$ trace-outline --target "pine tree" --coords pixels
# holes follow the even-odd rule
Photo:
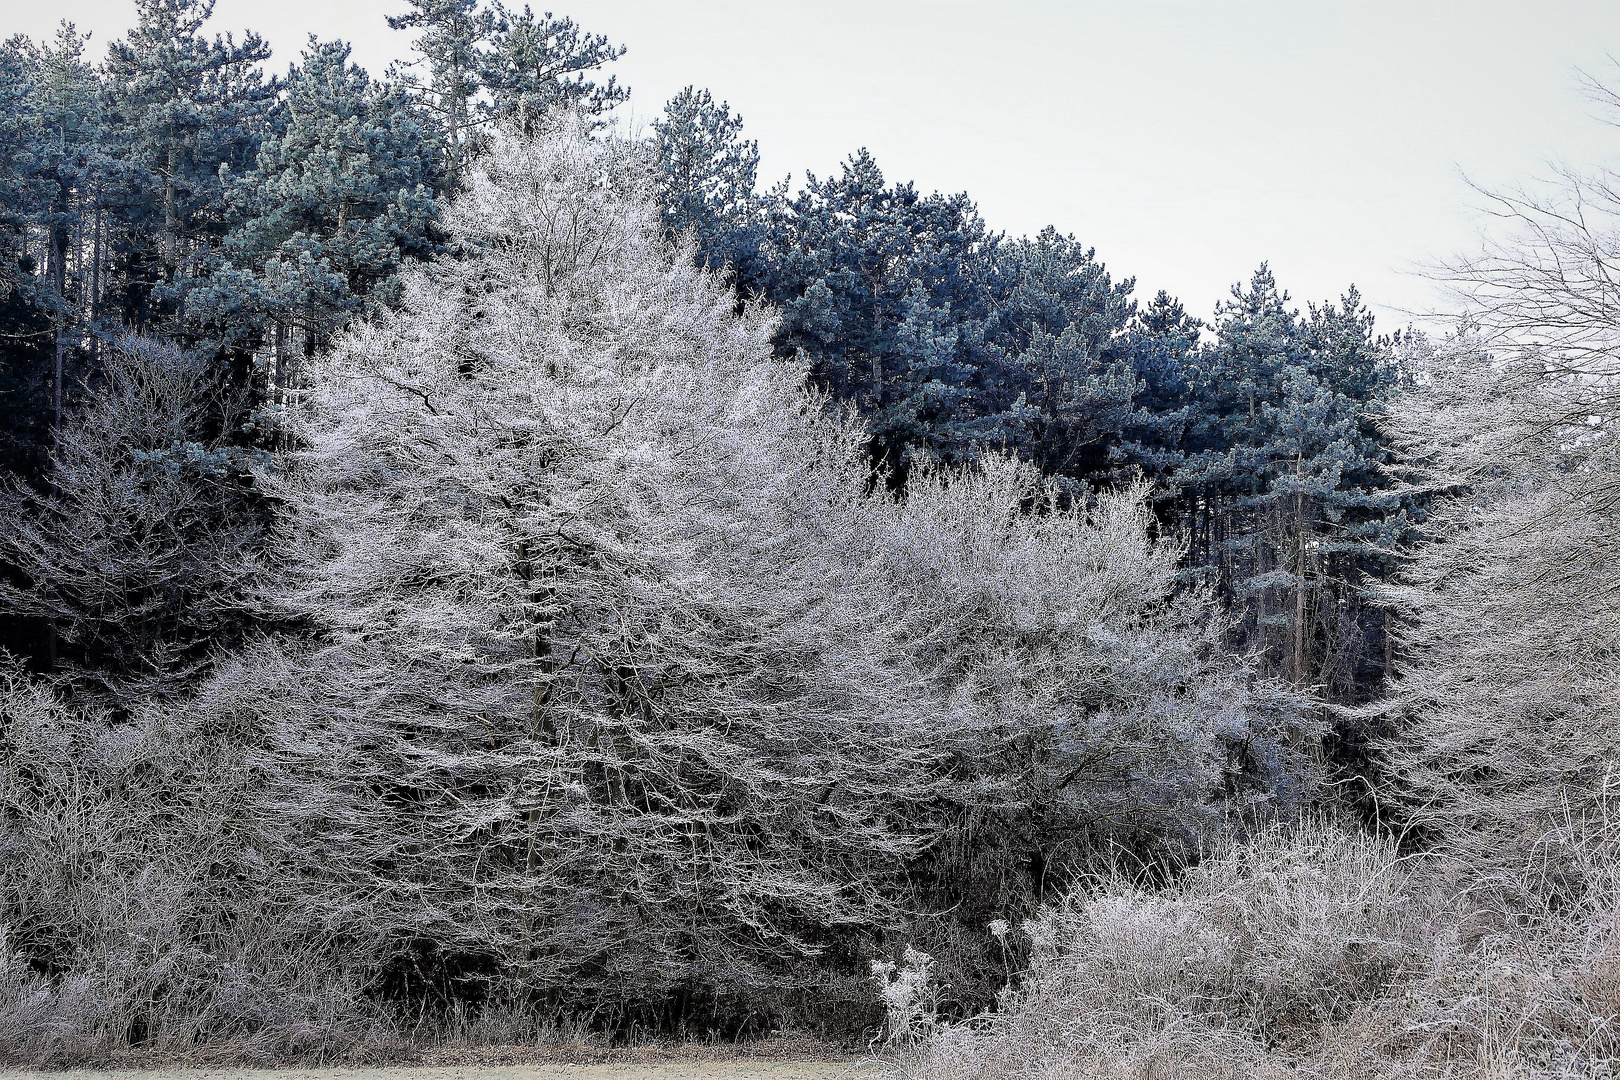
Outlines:
[[[1135,400],[1140,389],[1124,333],[1135,309],[1130,279],[1115,284],[1090,249],[1049,227],[1036,236],[1000,245],[995,255],[993,341],[1013,363],[1020,376],[1014,386],[1024,397],[1024,419],[1019,448],[1049,473],[1084,482],[1103,482],[1114,477],[1124,433],[1139,421]]]
[[[7,300],[28,283],[28,229],[38,197],[34,175],[39,131],[32,109],[32,86],[38,70],[31,42],[19,35],[0,43],[0,300]]]
[[[800,193],[789,200],[784,187],[774,193],[768,219],[768,297],[782,307],[783,325],[776,343],[785,356],[804,350],[817,381],[838,397],[854,403],[871,431],[873,459],[902,471],[915,457],[970,461],[980,448],[1007,445],[1014,437],[997,390],[1007,382],[1000,357],[985,341],[991,254],[996,244],[965,195],[921,197],[910,184],[889,187],[873,158],[864,151],[849,158],[838,176],[820,180],[810,175]]]
[[[475,145],[480,120],[478,105],[481,73],[487,61],[486,46],[497,25],[495,13],[482,7],[478,0],[409,0],[411,10],[402,15],[387,17],[392,29],[418,31],[412,47],[421,57],[398,71],[399,79],[416,90],[420,104],[435,116],[443,147],[446,190],[455,190]],[[426,79],[409,69],[426,63]]]
[[[484,112],[492,118],[504,119],[524,134],[533,134],[544,115],[565,109],[595,118],[629,98],[629,90],[618,85],[613,75],[600,85],[586,77],[625,54],[625,46],[612,46],[606,36],[586,34],[571,18],[554,16],[549,11],[537,17],[527,4],[520,15],[513,12],[496,0],[489,49],[483,53],[480,78],[490,97]]]
[[[1183,460],[1173,475],[1192,544],[1226,596],[1246,609],[1244,638],[1267,654],[1271,667],[1301,684],[1320,685],[1335,697],[1354,699],[1382,674],[1382,619],[1364,605],[1363,575],[1383,573],[1406,529],[1407,512],[1398,497],[1385,493],[1387,451],[1373,424],[1397,380],[1386,344],[1374,338],[1371,319],[1353,288],[1339,305],[1314,306],[1302,321],[1264,265],[1218,312],[1215,343],[1199,351],[1188,368],[1190,399]]]
[[[349,63],[347,44],[311,40],[300,65],[291,68],[271,127],[249,171],[231,181],[226,193],[237,219],[211,272],[209,286],[193,295],[191,316],[230,344],[253,349],[267,343],[271,361],[267,379],[271,399],[280,403],[294,378],[293,351],[310,356],[366,305],[395,303],[399,295],[398,272],[405,259],[423,259],[437,249],[431,231],[439,210],[435,195],[441,154],[428,125],[397,85],[374,84],[363,70]]]
[[[101,123],[98,79],[82,58],[85,41],[72,24],[63,23],[52,45],[35,51],[36,77],[33,87],[33,110],[42,136],[35,165],[46,203],[36,223],[46,239],[42,281],[44,298],[54,321],[52,380],[52,427],[60,427],[70,352],[82,351],[96,315],[95,302],[97,244],[93,241],[87,251],[87,229],[99,231],[100,146],[104,134]]]
[[[49,160],[46,133],[35,109],[39,98],[34,87],[40,74],[38,50],[26,38],[16,37],[0,44],[0,333],[4,334],[4,347],[0,349],[0,464],[20,472],[34,473],[53,418],[51,381],[59,310],[46,283],[37,242],[51,199],[50,185],[41,175],[40,164]]]
[[[126,184],[119,212],[128,222],[136,249],[128,253],[131,295],[126,298],[123,322],[144,326],[154,315],[146,310],[149,291],[169,319],[183,323],[187,293],[197,285],[230,224],[220,166],[239,173],[248,169],[257,153],[278,88],[257,66],[269,57],[269,49],[258,35],[249,32],[239,44],[227,35],[208,40],[200,32],[214,9],[212,0],[137,0],[138,22],[125,39],[112,44],[105,67],[110,151]]]
[[[733,116],[726,102],[716,104],[708,91],[688,87],[666,104],[663,117],[652,124],[658,146],[658,196],[667,232],[672,238],[691,232],[704,265],[712,268],[729,267],[743,293],[759,290],[764,267],[760,264],[764,203],[756,192],[759,153],[756,141],[742,139],[742,116]]]
[[[1186,434],[1193,421],[1196,407],[1188,377],[1197,356],[1204,322],[1189,315],[1182,304],[1162,289],[1133,319],[1127,330],[1127,344],[1138,388],[1135,400],[1139,410],[1126,430],[1121,454],[1125,461],[1141,469],[1144,475],[1163,482],[1174,504],[1165,510],[1170,521],[1187,536],[1194,518],[1191,512],[1195,501],[1179,491],[1169,479],[1184,462]]]

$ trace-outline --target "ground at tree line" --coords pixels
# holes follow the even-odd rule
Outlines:
[[[480,1065],[453,1065],[422,1067],[355,1067],[264,1069],[225,1068],[56,1071],[52,1072],[0,1071],[0,1080],[216,1080],[870,1080],[878,1075],[878,1067],[872,1062],[820,1061],[735,1060],[721,1061],[591,1064],[587,1065],[549,1064],[490,1066]]]

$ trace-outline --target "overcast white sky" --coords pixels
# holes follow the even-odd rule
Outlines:
[[[615,71],[633,89],[633,112],[644,120],[688,82],[707,87],[741,113],[762,151],[762,185],[791,173],[830,172],[849,152],[866,145],[892,180],[912,179],[924,190],[968,191],[991,226],[1018,235],[1051,223],[1093,245],[1115,274],[1136,276],[1141,297],[1166,287],[1202,315],[1265,258],[1298,301],[1335,297],[1352,281],[1360,286],[1389,330],[1437,304],[1432,289],[1411,271],[1426,259],[1468,249],[1478,228],[1463,175],[1494,186],[1534,173],[1554,157],[1575,164],[1606,159],[1620,149],[1620,134],[1594,122],[1576,89],[1574,69],[1619,73],[1608,56],[1620,52],[1620,5],[1608,0],[1059,0],[821,0],[815,4],[734,0],[560,0],[553,9],[630,47]],[[308,32],[351,40],[359,61],[379,73],[407,44],[383,19],[405,8],[404,0],[217,0],[217,30],[257,29],[277,48],[276,68],[294,58]],[[0,0],[0,33],[48,34],[64,16],[96,32],[95,54],[132,22],[133,0]]]

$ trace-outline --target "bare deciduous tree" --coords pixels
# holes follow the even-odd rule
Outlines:
[[[1620,453],[1616,438],[1620,412],[1620,191],[1611,172],[1562,172],[1545,184],[1490,197],[1503,228],[1481,254],[1443,269],[1466,301],[1469,319],[1462,332],[1416,359],[1425,369],[1418,388],[1397,402],[1388,423],[1421,485],[1442,497],[1429,529],[1438,539],[1420,550],[1390,597],[1407,622],[1400,639],[1403,672],[1385,709],[1397,722],[1387,766],[1407,794],[1414,817],[1471,856],[1493,864],[1518,860],[1553,824],[1592,810],[1602,800],[1620,745],[1611,720],[1620,704],[1620,682],[1612,663],[1620,638]]]

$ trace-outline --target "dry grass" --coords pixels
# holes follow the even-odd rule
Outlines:
[[[154,1055],[127,1055],[114,1070],[0,1071],[0,1080],[324,1080],[873,1080],[880,1075],[877,1063],[802,1036],[780,1035],[748,1044],[705,1044],[658,1042],[630,1047],[611,1047],[604,1041],[577,1031],[555,1033],[548,1042],[475,1045],[467,1040],[477,1033],[469,1028],[456,1038],[431,1047],[418,1046],[393,1063],[354,1064],[332,1067],[251,1068],[231,1063],[186,1067]]]
[[[874,1065],[839,1061],[734,1061],[589,1064],[513,1065],[501,1066],[455,1065],[415,1068],[342,1068],[307,1070],[216,1070],[25,1073],[0,1073],[0,1080],[872,1080],[878,1075]]]

